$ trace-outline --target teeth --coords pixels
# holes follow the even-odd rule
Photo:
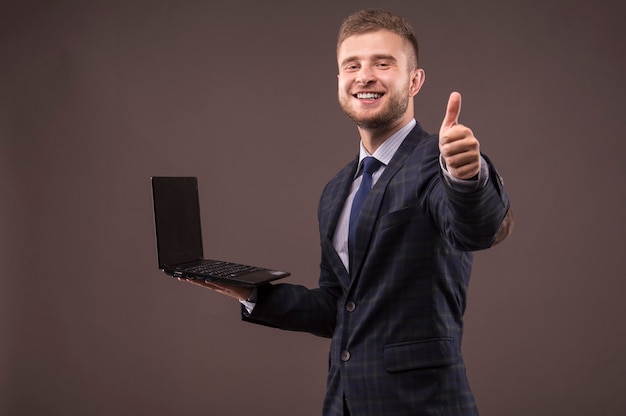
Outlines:
[[[377,99],[381,97],[383,95],[379,93],[357,93],[357,98],[362,99]]]

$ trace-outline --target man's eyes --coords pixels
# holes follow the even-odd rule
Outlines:
[[[352,71],[359,70],[362,66],[358,64],[350,64],[346,66],[345,65],[345,70],[348,71]],[[389,62],[378,62],[373,65],[374,67],[383,69],[388,68],[391,66]]]

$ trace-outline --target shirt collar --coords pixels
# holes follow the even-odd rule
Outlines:
[[[383,142],[372,155],[365,148],[362,141],[360,142],[359,161],[359,167],[357,170],[357,177],[361,167],[361,162],[367,157],[372,156],[382,163],[387,166],[410,131],[416,126],[416,119],[411,119],[409,122]]]

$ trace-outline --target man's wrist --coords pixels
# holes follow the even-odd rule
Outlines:
[[[240,300],[240,302],[245,308],[248,314],[250,314],[254,308],[256,304],[257,300],[257,296],[258,292],[257,288],[253,288],[251,293],[248,297],[248,298],[244,300]]]
[[[461,192],[471,192],[483,188],[489,180],[489,171],[488,164],[482,156],[480,158],[480,165],[479,172],[471,178],[467,179],[460,179],[453,176],[447,169],[443,156],[440,153],[439,160],[442,173],[447,184],[454,189]]]

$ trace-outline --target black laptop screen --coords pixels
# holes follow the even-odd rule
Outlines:
[[[152,177],[152,184],[159,267],[170,266],[202,259],[203,255],[197,181],[196,177]]]

